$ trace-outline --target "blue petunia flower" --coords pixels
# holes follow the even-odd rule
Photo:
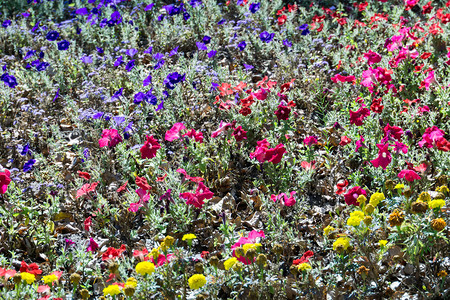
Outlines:
[[[264,43],[269,43],[274,37],[275,33],[271,33],[271,34],[266,31],[265,31],[261,33],[260,36],[261,41],[266,42]]]
[[[246,44],[247,45],[245,41],[240,42],[237,46],[238,47],[240,51],[242,51],[246,48]]]
[[[23,167],[23,171],[26,172],[30,171],[33,167],[33,166],[36,162],[36,160],[34,159],[30,159],[29,161],[25,163]]]
[[[58,49],[58,50],[63,51],[67,50],[69,48],[70,44],[71,43],[66,40],[63,40],[57,43]]]
[[[182,75],[181,76],[178,72],[175,72],[168,74],[166,78],[163,82],[168,89],[172,90],[175,88],[175,84],[185,81],[185,79],[186,73]]]
[[[50,41],[54,41],[58,39],[59,38],[59,34],[58,32],[53,30],[54,31],[49,31],[46,36],[46,39]]]
[[[251,3],[249,6],[249,11],[253,14],[257,12],[260,8],[260,3]]]

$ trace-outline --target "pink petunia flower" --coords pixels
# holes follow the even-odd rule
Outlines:
[[[375,63],[377,63],[381,61],[381,55],[377,53],[372,51],[373,50],[369,50],[369,52],[365,53],[364,52],[364,57],[368,60],[368,64],[371,65]]]
[[[286,206],[293,206],[296,202],[294,196],[296,193],[297,192],[293,191],[291,192],[290,193],[290,197],[289,197],[284,193],[277,195],[272,194],[271,196],[271,200],[275,202],[280,201]]]
[[[175,123],[170,130],[167,131],[165,135],[165,140],[168,141],[173,141],[179,138],[180,138],[180,133],[181,131],[186,129],[185,125],[182,123]]]
[[[102,133],[102,137],[100,138],[98,142],[100,147],[104,147],[109,146],[107,147],[112,148],[114,147],[119,143],[123,141],[122,137],[121,137],[116,129],[104,129]]]
[[[403,178],[408,181],[411,182],[412,182],[415,180],[420,180],[421,178],[415,171],[406,169],[404,170],[403,170],[398,174],[398,178]]]
[[[180,193],[179,197],[186,200],[186,204],[195,206],[197,208],[201,209],[204,203],[205,198],[206,199],[210,199],[215,195],[202,183],[204,182],[199,182],[198,186],[195,192],[196,193],[190,193],[188,192],[184,193]]]
[[[241,140],[247,139],[247,131],[243,130],[242,126],[238,126],[233,132],[232,135],[236,140],[238,142],[243,141]]]
[[[5,168],[3,172],[0,172],[0,194],[5,194],[11,181],[10,175],[10,171],[6,169]]]
[[[376,145],[379,149],[378,157],[375,159],[370,161],[374,165],[374,167],[380,167],[380,166],[384,169],[382,170],[386,170],[386,168],[390,163],[392,159],[391,155],[388,149],[389,145],[390,144],[376,144]]]

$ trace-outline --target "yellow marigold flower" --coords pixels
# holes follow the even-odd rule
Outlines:
[[[202,287],[206,284],[206,277],[202,274],[193,274],[188,280],[189,287],[192,289],[198,289]]]
[[[393,188],[396,189],[403,189],[404,188],[404,184],[398,184]]]
[[[337,250],[336,249],[341,247],[344,249],[342,250],[347,250],[347,249],[350,245],[349,240],[350,242],[350,239],[346,237],[340,237],[342,238],[338,238],[333,244],[333,250]]]
[[[228,259],[224,262],[225,271],[226,270],[228,270],[232,268],[234,264],[238,261],[236,257],[232,257]]]
[[[151,274],[154,272],[155,268],[154,264],[150,262],[146,261],[144,261],[139,263],[138,263],[135,268],[137,273],[141,275]]]
[[[362,204],[366,202],[367,200],[367,198],[363,195],[359,195],[357,199],[357,202],[360,204]]]
[[[430,209],[441,208],[446,205],[445,200],[439,199],[435,200],[433,200],[429,202],[429,205]]]
[[[324,230],[324,235],[329,235],[329,233],[335,229],[334,227],[333,229],[333,227],[329,225],[325,227]]]
[[[380,247],[385,247],[388,242],[387,240],[379,240],[378,245],[379,243]]]
[[[110,285],[103,289],[103,294],[105,295],[109,295],[113,296],[117,295],[121,293],[120,289],[118,285]]]
[[[379,193],[377,192],[372,195],[369,202],[371,204],[375,207],[383,200],[385,200],[385,195],[383,193]]]
[[[184,242],[185,240],[189,241],[197,238],[195,234],[185,234],[182,239]]]
[[[129,279],[128,277],[126,284],[125,282],[125,287],[130,286],[134,288],[138,287],[137,286],[137,282],[138,283],[136,279],[132,277],[130,277]]]
[[[422,192],[419,196],[418,200],[425,202],[429,202],[431,199],[431,195],[427,192]]]
[[[362,211],[356,210],[358,211],[354,211],[350,213],[350,217],[356,217],[360,219],[363,219],[364,217],[364,213]]]
[[[58,276],[57,276],[53,274],[45,276],[42,277],[44,278],[42,278],[45,284],[50,285],[55,281],[59,280],[58,279]]]
[[[357,217],[349,217],[347,221],[347,225],[352,226],[359,226],[361,221],[362,221],[362,219]]]
[[[249,244],[244,244],[242,247],[244,251],[244,254],[246,254],[248,250],[252,249],[257,250],[258,250],[260,246],[263,246],[259,243],[254,243],[256,244],[247,243]]]
[[[21,272],[20,275],[21,275],[21,279],[27,282],[27,284],[32,284],[36,279],[35,275],[30,273],[25,272]]]
[[[303,271],[307,271],[312,269],[311,265],[308,263],[302,263],[298,265],[298,270]]]
[[[450,193],[449,188],[445,185],[443,185],[437,188],[436,189],[437,192],[439,192],[443,193],[448,194]]]
[[[154,261],[155,260],[159,257],[159,249],[157,248],[153,248],[149,254],[148,253],[148,257],[153,257]]]

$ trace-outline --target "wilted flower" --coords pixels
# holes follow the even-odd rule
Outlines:
[[[395,209],[389,216],[389,222],[390,226],[399,226],[403,223],[404,219],[404,213],[401,211],[397,209]]]
[[[434,230],[438,231],[442,231],[446,226],[446,223],[444,219],[442,218],[436,218],[438,219],[433,219],[431,222],[431,226]]]

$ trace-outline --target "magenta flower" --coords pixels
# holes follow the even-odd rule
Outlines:
[[[202,208],[205,199],[210,199],[215,195],[202,183],[204,182],[199,182],[196,190],[195,193],[190,193],[188,192],[184,193],[180,193],[179,197],[186,200],[186,204],[195,206],[196,207],[200,209]]]
[[[403,132],[402,128],[395,126],[390,126],[389,123],[383,128],[384,136],[385,138],[389,136],[394,138],[395,139],[399,140],[401,139],[404,132]]]
[[[351,75],[352,76],[345,76],[338,74],[333,77],[331,77],[332,82],[336,83],[339,82],[353,82],[355,80],[355,76]]]
[[[359,148],[363,147],[367,148],[367,147],[364,143],[364,137],[362,136],[360,136],[360,139],[355,142],[356,146],[355,152],[356,152],[360,149]]]
[[[136,190],[136,192],[139,196],[139,201],[135,203],[131,203],[129,206],[128,211],[133,212],[137,212],[141,206],[142,207],[146,202],[147,204],[150,198],[150,190],[145,190],[141,188],[140,188]]]
[[[427,128],[422,136],[422,140],[420,141],[419,142],[419,146],[422,147],[424,146],[428,148],[433,148],[436,144],[438,142],[444,139],[445,132],[437,127],[438,126],[435,126]]]
[[[395,150],[397,154],[401,152],[403,152],[405,155],[408,151],[408,146],[407,146],[404,144],[400,142],[396,141],[395,140],[394,152]]]
[[[271,196],[271,200],[275,202],[280,201],[286,206],[293,206],[296,202],[294,196],[296,193],[297,192],[294,191],[290,192],[290,196],[288,199],[288,196],[284,193],[277,195],[272,194]]]
[[[359,186],[356,186],[348,190],[346,194],[344,194],[344,198],[347,205],[350,205],[359,206],[359,204],[357,200],[357,198],[361,195],[367,196],[367,195],[366,191]]]
[[[7,190],[8,186],[9,185],[11,181],[10,176],[10,171],[6,169],[2,172],[0,172],[0,194],[5,194]]]
[[[418,88],[424,88],[428,91],[431,84],[435,82],[434,70],[433,70],[429,72],[427,77],[422,81],[420,87]]]
[[[411,182],[412,182],[415,180],[420,180],[421,178],[415,171],[406,169],[404,170],[403,170],[398,174],[398,178],[403,178],[408,181]]]
[[[165,135],[165,140],[168,141],[173,141],[179,138],[180,138],[180,133],[181,131],[186,129],[185,125],[182,123],[175,123],[170,130],[167,131]]]
[[[377,53],[370,50],[369,51],[368,53],[364,53],[364,57],[368,60],[368,64],[371,65],[375,63],[377,63],[381,61],[381,55]]]
[[[122,137],[121,137],[116,129],[104,129],[102,133],[102,138],[99,139],[99,146],[102,147],[109,146],[107,147],[112,148],[114,147],[119,143],[123,141]]]
[[[141,154],[141,158],[144,159],[148,158],[150,159],[156,156],[157,150],[161,148],[161,147],[157,140],[152,136],[150,136],[146,135],[146,140],[144,144],[140,149]]]
[[[309,147],[315,144],[318,144],[318,141],[317,136],[309,136],[307,137],[303,140],[303,142],[304,144]]]
[[[370,110],[363,105],[361,108],[356,111],[352,111],[352,110],[349,111],[350,115],[350,123],[355,125],[358,126],[364,125],[363,124],[363,122],[366,117],[370,115]]]
[[[238,126],[234,131],[232,134],[233,137],[235,137],[236,141],[239,142],[245,139],[247,139],[247,131],[244,131],[242,127],[243,126]]]
[[[274,113],[277,117],[278,120],[287,120],[289,119],[289,115],[291,111],[291,108],[287,106],[281,104],[277,106],[279,107],[278,108]]]
[[[384,169],[382,170],[386,170],[387,165],[388,166],[392,159],[391,155],[388,149],[389,145],[390,144],[376,144],[376,145],[379,149],[378,157],[375,159],[370,161],[374,165],[374,167],[378,167],[380,166]]]
[[[193,129],[191,129],[191,130],[184,134],[183,133],[183,137],[188,136],[186,137],[194,138],[195,141],[201,143],[203,143],[203,133],[201,132],[197,132]]]
[[[96,251],[99,247],[99,246],[92,237],[91,239],[90,237],[90,240],[88,246],[86,250],[86,252],[92,252]]]
[[[232,124],[230,123],[226,123],[222,121],[221,120],[219,127],[216,131],[212,132],[211,138],[215,138],[223,132],[232,127]]]

